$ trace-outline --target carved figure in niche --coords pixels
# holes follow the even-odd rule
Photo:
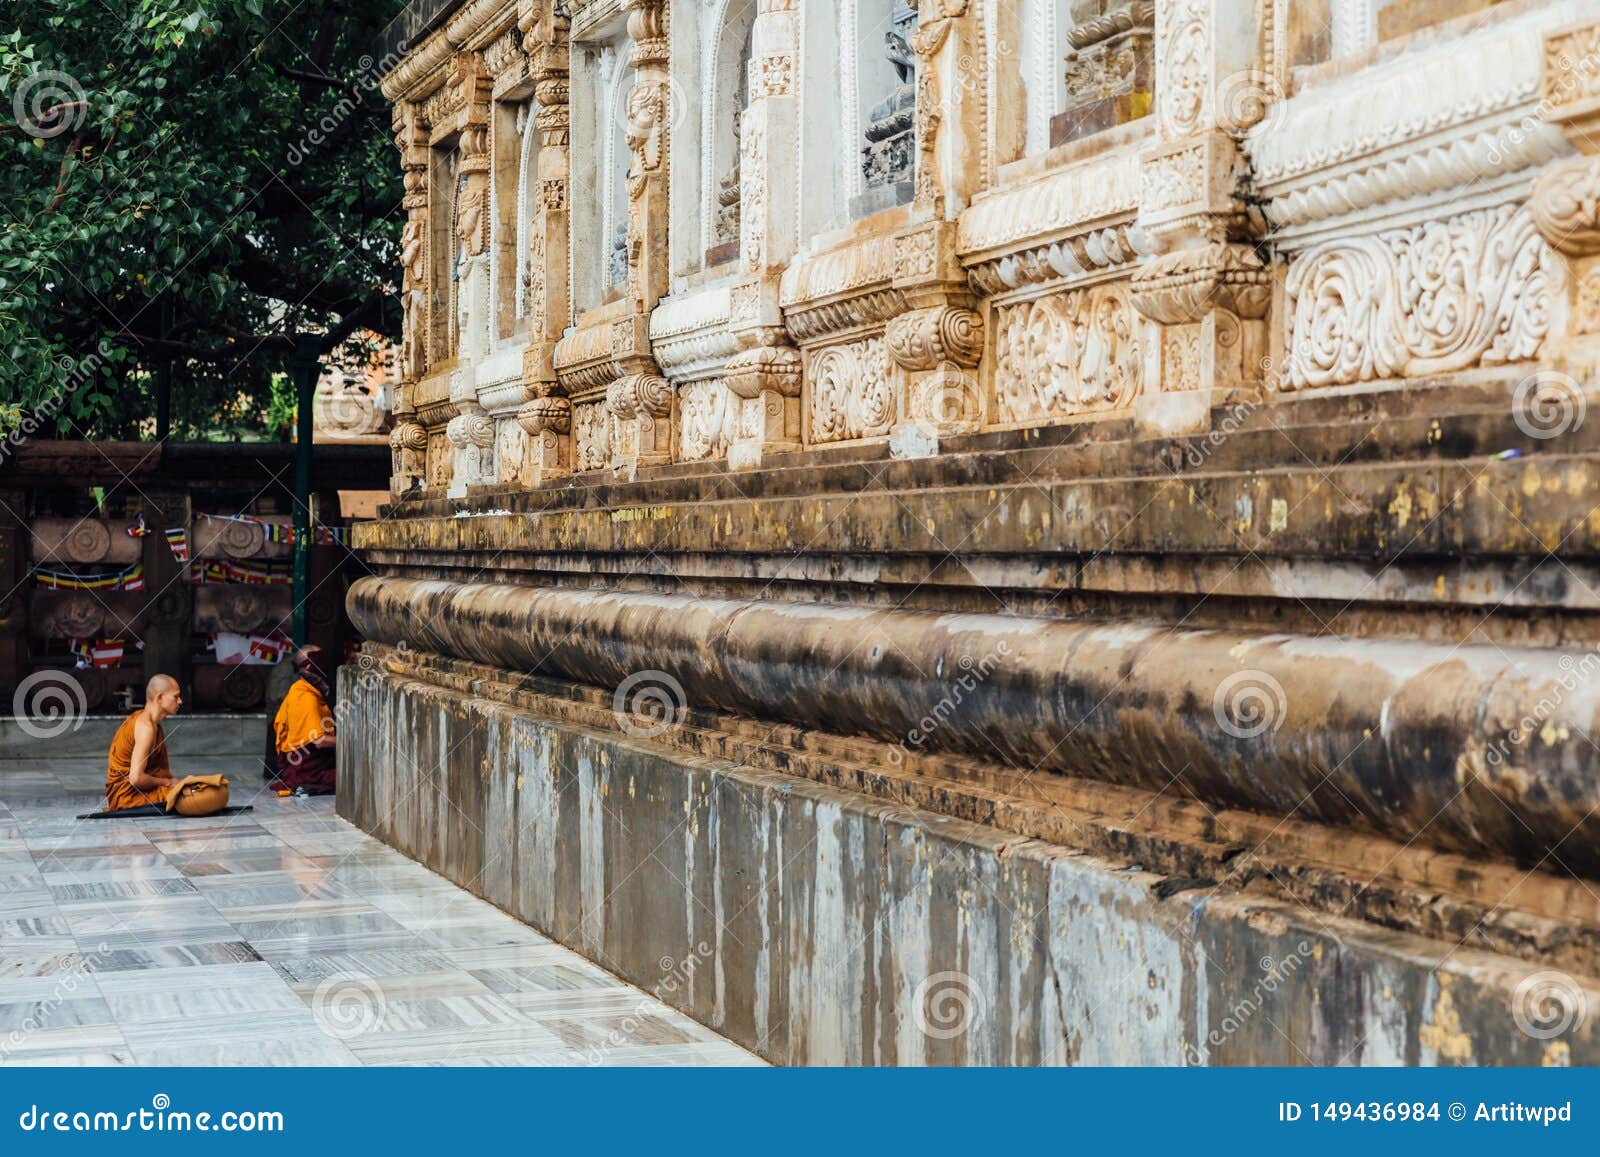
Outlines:
[[[621,221],[614,226],[608,263],[608,286],[621,286],[627,282],[629,264],[628,255],[628,221]]]
[[[715,229],[715,242],[720,245],[737,242],[740,236],[740,158],[744,113],[749,103],[749,87],[748,74],[752,54],[754,23],[746,33],[737,63],[737,84],[733,97],[733,144],[730,168],[720,180],[717,194],[718,206]]]
[[[403,307],[403,328],[404,342],[401,373],[409,380],[420,377],[425,367],[425,255],[425,227],[421,217],[414,214],[408,217],[401,239],[401,260],[404,286]]]
[[[911,46],[918,22],[917,10],[906,0],[894,0],[890,30],[885,35],[885,53],[899,80],[898,86],[883,100],[871,108],[864,134],[867,142],[862,151],[864,179],[867,191],[851,206],[858,217],[912,199],[913,189],[916,89],[916,58]]]
[[[1155,3],[1151,0],[1079,0],[1072,4],[1073,25],[1067,35],[1066,72],[1067,108],[1051,120],[1051,148],[1148,115],[1152,107],[1155,68],[1154,29]]]

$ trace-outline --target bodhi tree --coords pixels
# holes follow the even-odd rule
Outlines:
[[[394,0],[54,0],[9,6],[0,44],[0,214],[0,436],[10,435],[24,418],[44,436],[133,437],[147,433],[169,380],[174,434],[222,436],[262,433],[284,416],[283,375],[297,343],[325,355],[363,333],[398,338],[397,258],[402,192],[372,45],[401,4]]]

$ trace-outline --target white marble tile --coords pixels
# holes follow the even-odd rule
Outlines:
[[[751,1063],[750,1056],[483,901],[354,829],[333,814],[333,800],[259,799],[257,812],[223,821],[76,821],[98,799],[97,769],[88,769],[84,791],[53,774],[0,777],[0,1065],[586,1064]]]

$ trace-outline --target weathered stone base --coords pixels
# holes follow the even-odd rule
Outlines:
[[[1541,966],[1238,893],[1229,894],[966,822],[894,805],[786,775],[696,757],[625,733],[548,720],[494,700],[380,668],[345,668],[340,686],[341,752],[339,813],[395,847],[773,1061],[812,1064],[1541,1064],[1596,1064],[1600,1053],[1586,1017],[1547,1039],[1526,1035],[1517,1024],[1550,1027],[1530,1000]],[[1571,992],[1594,1008],[1600,994],[1562,975]]]

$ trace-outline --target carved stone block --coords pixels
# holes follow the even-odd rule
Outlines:
[[[1002,423],[1021,423],[1128,407],[1144,386],[1143,327],[1125,286],[1105,286],[1063,293],[994,308],[996,420]]]

